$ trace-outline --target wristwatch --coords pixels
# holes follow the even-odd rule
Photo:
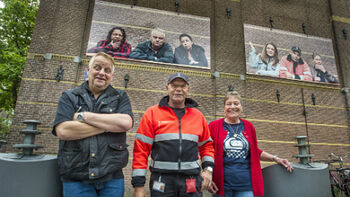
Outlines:
[[[84,122],[83,113],[84,112],[80,112],[79,114],[78,112],[77,119],[79,122]]]
[[[207,167],[203,169],[206,170],[212,173],[213,172],[213,168],[210,166]]]

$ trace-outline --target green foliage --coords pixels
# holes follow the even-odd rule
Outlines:
[[[7,137],[10,131],[10,126],[12,122],[13,113],[10,112],[8,115],[6,112],[2,112],[0,115],[0,140],[8,139],[7,138]]]
[[[16,102],[22,74],[26,58],[30,43],[35,20],[39,5],[39,0],[0,0],[4,4],[4,8],[0,8],[0,114],[0,134],[7,130],[11,122],[12,115]]]

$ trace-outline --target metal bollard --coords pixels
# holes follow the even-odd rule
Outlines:
[[[13,145],[13,148],[20,149],[24,150],[23,151],[23,155],[28,156],[33,154],[33,149],[37,149],[42,148],[44,147],[37,145],[34,144],[35,140],[35,136],[41,134],[41,132],[37,130],[37,125],[42,123],[39,122],[41,121],[33,120],[25,120],[23,123],[27,124],[27,128],[19,132],[25,135],[23,144],[17,144]]]

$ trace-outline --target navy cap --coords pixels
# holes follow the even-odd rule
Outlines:
[[[294,46],[290,49],[294,52],[298,52],[299,54],[300,56],[301,54],[301,49],[299,47],[295,46]]]
[[[168,80],[168,84],[170,84],[174,79],[178,78],[182,79],[188,84],[189,84],[189,80],[187,76],[185,74],[178,72],[178,73],[171,75]]]

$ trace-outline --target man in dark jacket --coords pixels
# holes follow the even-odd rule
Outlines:
[[[88,80],[76,88],[64,91],[59,100],[57,111],[52,133],[60,138],[59,142],[58,163],[60,176],[63,183],[63,197],[104,196],[124,196],[124,176],[121,169],[127,165],[128,159],[128,153],[126,141],[126,131],[132,128],[133,122],[132,118],[133,116],[128,96],[124,91],[115,89],[110,85],[113,78],[114,66],[114,61],[112,57],[100,51],[90,60],[88,68]]]
[[[165,34],[162,29],[156,28],[151,31],[151,34],[150,41],[143,42],[137,45],[137,47],[131,52],[130,57],[131,58],[145,60],[155,61],[160,62],[173,63],[174,61],[174,57],[171,45],[165,42]]]

